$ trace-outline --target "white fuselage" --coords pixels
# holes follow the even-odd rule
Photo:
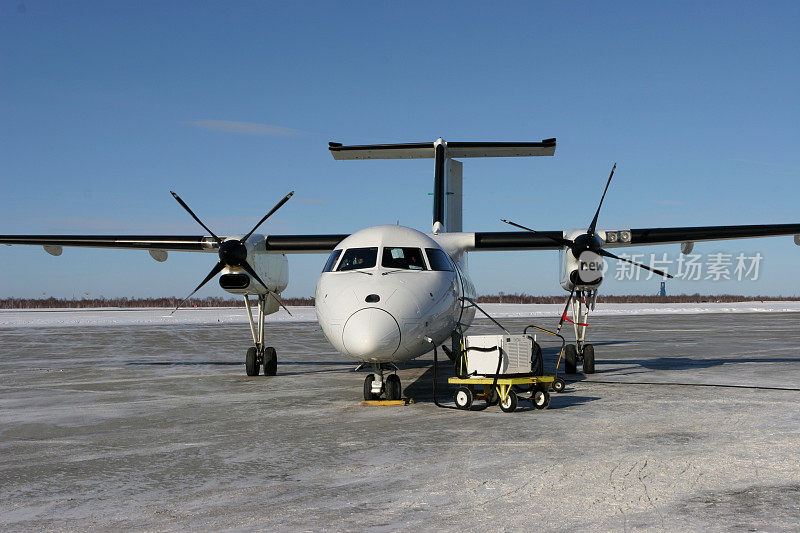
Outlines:
[[[430,339],[438,345],[448,339],[458,324],[467,328],[474,317],[474,308],[464,309],[462,296],[474,297],[474,287],[464,271],[464,253],[448,255],[434,239],[416,230],[400,226],[376,226],[356,232],[337,245],[317,283],[315,308],[318,320],[326,337],[339,352],[359,362],[381,363],[407,361],[432,350]]]

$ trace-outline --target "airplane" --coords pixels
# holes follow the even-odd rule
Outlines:
[[[560,250],[562,254],[562,287],[571,293],[566,304],[579,302],[577,317],[594,302],[601,277],[602,257],[620,259],[605,248],[677,243],[685,250],[698,241],[791,235],[800,246],[800,224],[786,224],[597,230],[596,225],[602,200],[588,230],[537,231],[515,224],[523,231],[469,232],[462,231],[462,158],[554,156],[556,138],[533,142],[447,142],[440,138],[433,142],[347,146],[332,141],[328,146],[334,160],[433,158],[434,162],[433,224],[430,234],[399,225],[370,226],[352,234],[281,235],[254,233],[262,224],[291,198],[293,191],[286,195],[246,235],[216,236],[175,192],[173,197],[207,233],[202,235],[0,235],[0,243],[10,245],[40,245],[51,255],[60,256],[64,247],[87,247],[147,250],[156,261],[165,262],[170,251],[217,253],[218,262],[179,307],[216,275],[223,290],[244,297],[253,343],[245,355],[246,375],[277,375],[277,351],[265,343],[264,317],[282,308],[281,294],[288,284],[288,255],[299,253],[328,254],[315,290],[315,313],[325,336],[338,352],[371,369],[364,381],[364,399],[401,399],[402,388],[396,364],[416,358],[450,341],[453,350],[444,350],[453,358],[464,334],[474,320],[476,289],[468,274],[467,259],[469,252],[500,251]],[[570,346],[567,370],[575,371],[577,362],[582,359],[584,372],[594,371],[593,348],[576,332],[577,346]],[[257,315],[254,319],[249,296],[258,298]]]

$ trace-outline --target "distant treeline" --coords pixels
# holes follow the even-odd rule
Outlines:
[[[10,298],[0,299],[0,309],[70,308],[101,308],[105,307],[122,308],[175,308],[182,300],[175,297],[149,298],[95,298],[67,299],[50,297],[30,299],[22,298]],[[183,304],[183,308],[201,307],[205,308],[216,307],[243,307],[243,302],[241,298],[208,297],[201,299],[191,299]],[[314,298],[282,298],[284,304],[288,306],[314,306]]]
[[[100,308],[104,307],[123,308],[168,308],[177,306],[181,299],[173,297],[155,298],[97,298],[63,299],[51,298],[8,298],[0,299],[0,309],[82,308]],[[599,303],[724,303],[758,301],[800,301],[800,297],[720,295],[702,295],[698,294],[661,296],[649,295],[601,295],[597,298]],[[565,302],[566,295],[550,296],[535,296],[522,293],[487,295],[478,298],[478,303],[541,304],[560,304]],[[191,299],[184,304],[184,308],[235,307],[243,306],[241,298],[208,297],[201,299]],[[286,306],[314,306],[314,298],[282,298]]]
[[[598,297],[598,303],[704,303],[714,302],[719,303],[745,302],[752,301],[800,301],[800,297],[721,295],[700,295],[702,294],[660,296],[656,295],[606,295],[601,293]],[[545,304],[565,303],[567,294],[555,296],[535,296],[522,293],[487,295],[478,298],[478,303]]]

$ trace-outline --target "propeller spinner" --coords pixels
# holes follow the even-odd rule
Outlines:
[[[669,278],[674,277],[667,273],[640,263],[624,258],[618,256],[608,251],[603,248],[603,241],[596,233],[596,226],[602,204],[616,168],[615,162],[607,181],[599,204],[595,214],[586,232],[577,236],[574,240],[563,238],[553,237],[545,233],[540,233],[532,229],[502,218],[501,221],[508,224],[524,230],[543,235],[561,246],[569,249],[576,259],[580,258],[581,254],[587,252],[629,263],[644,269]]]
[[[295,191],[292,191],[279,201],[247,234],[240,239],[230,238],[224,241],[206,226],[174,191],[170,191],[178,203],[212,236],[219,246],[218,254],[219,258],[218,262],[200,284],[182,301],[176,307],[172,312],[173,313],[178,309],[201,288],[215,276],[227,267],[241,268],[266,289],[269,295],[273,297],[284,310],[291,314],[274,291],[270,291],[266,284],[247,261],[248,250],[245,242],[258,228],[265,221],[291,198]]]

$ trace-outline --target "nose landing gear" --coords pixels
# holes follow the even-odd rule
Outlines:
[[[391,369],[396,370],[395,365],[380,364],[376,363],[371,366],[373,366],[374,372],[367,375],[364,382],[364,401],[370,401],[380,399],[381,394],[385,394],[385,400],[395,401],[402,399],[402,388],[400,378],[395,374],[389,374],[384,380],[382,371]]]
[[[258,310],[257,325],[254,321],[250,302],[248,296],[244,298],[249,320],[250,328],[255,346],[248,349],[245,362],[246,376],[258,376],[260,367],[263,365],[265,376],[275,376],[277,373],[277,355],[274,347],[264,347],[264,318],[266,314],[266,295],[258,295]]]

